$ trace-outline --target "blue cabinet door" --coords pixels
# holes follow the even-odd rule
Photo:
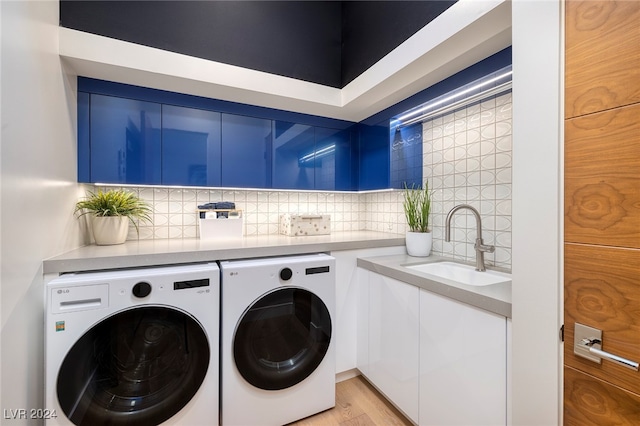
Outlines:
[[[390,153],[389,126],[385,122],[377,125],[359,125],[359,139],[358,143],[359,149],[359,181],[358,190],[368,190],[385,189],[390,187],[389,179],[390,157]]]
[[[77,147],[78,151],[77,156],[77,176],[78,182],[88,183],[91,182],[90,151],[90,94],[85,92],[78,92],[77,109]]]
[[[221,183],[221,113],[191,108],[162,105],[162,183],[168,185],[203,186],[214,186],[219,187]]]
[[[92,94],[90,98],[90,181],[94,183],[157,184],[161,184],[161,104],[122,98]]]
[[[273,128],[273,188],[282,189],[294,189],[307,190],[314,189],[315,161],[315,144],[314,127],[308,125],[279,121],[273,121]]]
[[[413,185],[418,186],[422,186],[422,166],[423,162],[422,135],[422,123],[400,128],[398,127],[390,131],[391,149],[391,159],[390,182],[392,188],[404,188],[405,184],[409,187]]]
[[[222,186],[227,187],[258,188],[271,188],[271,180],[272,124],[271,120],[230,114],[222,114]]]
[[[353,174],[351,134],[350,130],[339,130],[319,127],[315,127],[315,134],[314,166],[315,174],[315,189],[320,190],[350,190],[354,189]]]

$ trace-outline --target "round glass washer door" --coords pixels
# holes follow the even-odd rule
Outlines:
[[[210,358],[210,350],[206,333],[196,320],[184,312],[170,308],[147,306],[123,311],[105,319],[89,330],[75,343],[66,356],[59,371],[57,382],[57,394],[61,408],[69,419],[76,425],[156,425],[170,418],[179,411],[192,399],[205,378]]]
[[[300,288],[289,287],[276,290],[265,295],[252,304],[243,314],[236,328],[233,343],[234,358],[237,369],[247,382],[258,388],[266,390],[279,390],[291,387],[307,378],[321,363],[329,347],[332,334],[332,325],[329,311],[323,301],[310,291]]]

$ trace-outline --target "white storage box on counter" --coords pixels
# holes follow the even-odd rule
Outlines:
[[[213,209],[209,210],[198,210],[199,220],[199,231],[200,239],[242,238],[243,234],[243,216],[241,210],[229,209]]]
[[[331,233],[331,219],[330,215],[312,214],[282,214],[280,217],[279,232],[284,235],[293,236],[322,235],[327,235]]]

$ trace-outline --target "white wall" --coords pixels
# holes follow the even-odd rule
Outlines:
[[[562,102],[562,17],[560,0],[513,0],[513,203],[513,251],[512,260],[513,282],[512,294],[513,310],[513,350],[512,357],[513,425],[558,425],[561,408],[560,392],[562,386],[559,329],[562,322],[561,299],[561,228],[562,206],[561,202]]]
[[[1,35],[1,98],[2,128],[0,164],[1,188],[0,250],[1,362],[1,381],[0,408],[4,410],[43,408],[43,289],[41,263],[43,259],[77,247],[81,245],[78,221],[73,218],[73,209],[80,192],[76,182],[75,97],[75,79],[69,80],[62,69],[58,55],[58,4],[57,0],[41,1],[4,1],[0,2]]]

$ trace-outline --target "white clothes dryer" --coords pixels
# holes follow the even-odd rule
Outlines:
[[[333,336],[335,324],[335,259],[325,254],[220,262],[222,281],[221,367],[221,424],[226,425],[282,425],[311,415],[335,406],[335,340]]]
[[[45,407],[57,416],[51,416],[46,425],[198,425],[216,425],[219,421],[219,320],[220,275],[217,263],[66,274],[51,280],[46,286],[45,351]]]

